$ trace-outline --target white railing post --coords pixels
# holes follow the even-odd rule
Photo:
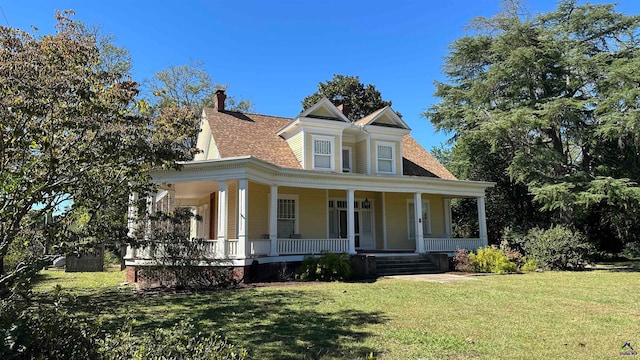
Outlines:
[[[278,195],[278,185],[272,185],[269,200],[269,224],[270,256],[278,256],[279,252],[278,250],[277,227],[277,217]]]
[[[488,239],[486,222],[485,203],[485,197],[483,196],[477,198],[478,215],[479,231],[480,238],[482,242],[482,246],[488,246]]]
[[[356,254],[355,245],[355,233],[354,196],[355,190],[350,188],[347,192],[347,237],[349,244],[348,254]]]
[[[424,253],[425,251],[424,239],[422,219],[422,197],[420,192],[416,192],[414,195],[414,212],[415,217],[414,221],[415,225],[416,245],[416,253]]]
[[[237,256],[240,258],[246,258],[247,256],[246,252],[248,239],[247,233],[248,229],[248,179],[242,179],[238,181],[238,217],[237,221],[238,227],[238,233]]]
[[[219,181],[218,188],[218,210],[217,233],[216,235],[217,239],[217,247],[223,255],[223,257],[227,255],[227,251],[225,242],[227,238],[227,230],[228,206],[227,181]]]

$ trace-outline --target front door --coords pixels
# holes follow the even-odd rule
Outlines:
[[[355,246],[357,249],[370,250],[375,248],[373,238],[373,220],[372,211],[370,203],[368,208],[363,208],[360,199],[354,205],[354,234]],[[346,201],[337,201],[331,200],[329,203],[329,237],[347,238],[348,232],[348,219],[346,207]]]

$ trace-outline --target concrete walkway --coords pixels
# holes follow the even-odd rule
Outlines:
[[[396,275],[384,276],[384,278],[406,280],[420,281],[431,282],[446,283],[462,281],[473,280],[478,280],[473,277],[463,275],[449,274],[436,273],[434,274],[425,274],[403,275]]]

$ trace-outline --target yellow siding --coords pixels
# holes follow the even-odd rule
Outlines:
[[[228,208],[227,235],[229,239],[237,239],[237,210],[238,206],[237,201],[237,180],[232,182],[228,182]]]
[[[326,190],[320,189],[310,189],[287,187],[282,187],[278,189],[278,194],[298,194],[298,200],[299,229],[302,238],[327,238],[327,207]]]
[[[218,159],[221,157],[220,156],[215,140],[213,136],[211,136],[210,139],[209,147],[208,152],[206,159]]]
[[[356,165],[355,170],[356,173],[367,174],[367,140],[362,140],[356,144],[353,150],[354,152],[353,156],[355,165]]]
[[[386,193],[385,204],[386,217],[387,239],[388,249],[415,249],[415,241],[409,241],[407,215],[407,203],[408,199],[413,199],[413,194],[403,193]]]
[[[421,198],[429,200],[431,224],[431,237],[439,237],[445,233],[444,214],[444,202],[442,196],[438,195],[423,194]]]
[[[288,140],[287,141],[294,154],[302,167],[303,163],[303,138],[304,134],[305,133],[301,132],[292,137]]]
[[[335,115],[327,109],[323,107],[321,107],[317,109],[312,113],[310,115],[322,116],[327,117],[335,117]]]
[[[249,182],[249,204],[248,209],[249,215],[248,222],[248,231],[249,239],[261,239],[263,235],[269,233],[269,199],[270,187],[259,183]]]

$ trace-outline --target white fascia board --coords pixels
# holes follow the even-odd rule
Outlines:
[[[410,130],[406,129],[383,127],[378,126],[374,125],[366,125],[365,130],[371,134],[373,138],[382,138],[391,136],[400,137],[410,133]]]
[[[163,170],[152,172],[153,182],[158,183],[171,183],[210,180],[248,179],[270,185],[323,189],[337,189],[341,190],[356,189],[360,191],[395,192],[403,192],[410,193],[418,191],[426,193],[447,195],[453,197],[475,197],[484,196],[487,188],[493,187],[495,183],[487,182],[443,179],[414,176],[380,175],[371,175],[351,173],[329,173],[325,172],[295,169],[285,169],[253,157],[241,157],[201,161],[185,163],[182,171],[168,170]]]

